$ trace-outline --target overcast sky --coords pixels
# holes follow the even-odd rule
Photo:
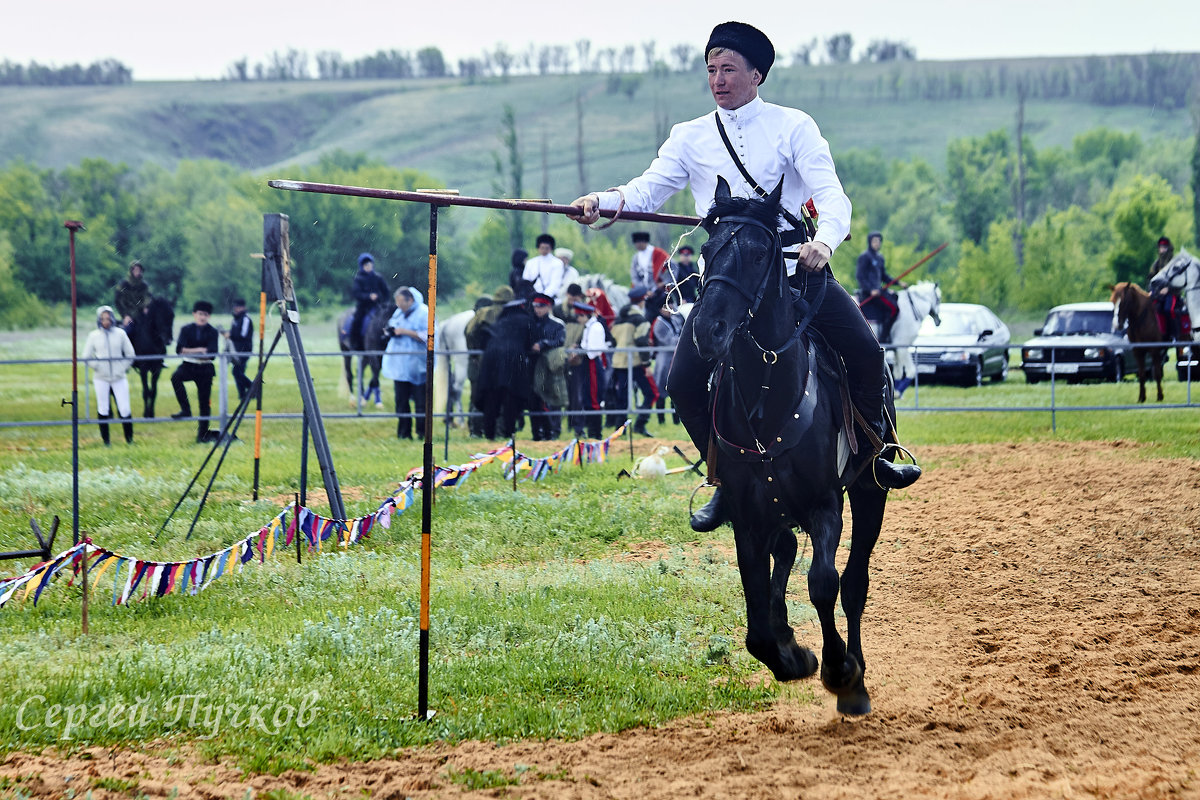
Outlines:
[[[874,38],[907,41],[922,59],[939,59],[1199,51],[1200,14],[1194,0],[847,0],[840,3],[768,0],[739,4],[712,0],[584,3],[565,0],[437,0],[294,0],[270,3],[253,0],[0,0],[0,60],[60,65],[114,58],[133,69],[135,80],[219,79],[234,60],[263,61],[273,50],[335,51],[352,60],[382,49],[414,50],[431,45],[440,47],[451,65],[503,42],[515,50],[533,42],[568,45],[587,37],[596,49],[655,40],[661,56],[679,41],[702,47],[713,24],[733,18],[756,25],[769,34],[778,50],[787,54],[807,40],[850,31],[856,43],[855,55]]]

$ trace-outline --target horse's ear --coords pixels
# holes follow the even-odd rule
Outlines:
[[[715,196],[715,200],[727,200],[731,198],[731,190],[729,184],[723,176],[718,175]]]
[[[781,177],[777,185],[770,193],[766,199],[768,203],[775,205],[780,203],[783,189],[783,177]]]

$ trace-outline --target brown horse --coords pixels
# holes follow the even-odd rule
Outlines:
[[[1117,328],[1127,327],[1127,336],[1132,344],[1160,342],[1164,337],[1157,324],[1151,296],[1135,284],[1123,282],[1113,285],[1110,299],[1116,310]],[[1139,382],[1139,403],[1146,402],[1147,361],[1157,386],[1157,401],[1162,402],[1164,398],[1162,386],[1162,366],[1166,348],[1145,348],[1134,349],[1137,365],[1137,374]]]

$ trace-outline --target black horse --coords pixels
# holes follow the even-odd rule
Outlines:
[[[847,404],[842,399],[837,360],[797,314],[786,272],[777,229],[782,182],[766,200],[731,198],[728,183],[719,178],[715,203],[704,223],[710,235],[702,250],[706,266],[701,299],[693,310],[695,342],[700,356],[718,362],[712,377],[713,436],[718,448],[716,467],[731,518],[748,617],[747,650],[784,682],[814,675],[819,664],[813,652],[797,644],[787,618],[786,587],[797,553],[796,526],[809,535],[814,549],[807,585],[823,631],[821,680],[836,697],[839,713],[866,714],[872,706],[865,685],[860,625],[867,595],[869,558],[880,533],[887,493],[872,480],[870,469],[860,475],[847,463],[850,445],[856,428],[845,424]],[[842,535],[843,491],[849,495],[853,518],[852,543],[847,565],[839,580],[834,558]],[[834,614],[839,588],[847,624],[848,646],[836,628]]]
[[[127,331],[137,357],[133,365],[140,375],[142,385],[143,417],[154,418],[158,379],[165,365],[162,358],[141,358],[145,356],[161,356],[167,354],[167,347],[173,339],[174,312],[170,303],[162,297],[154,297],[143,312],[138,314]]]
[[[385,301],[374,307],[363,322],[364,352],[376,351],[371,355],[362,356],[363,371],[370,370],[370,378],[366,385],[362,387],[362,396],[365,401],[373,400],[377,406],[382,407],[380,388],[380,374],[382,363],[382,351],[386,345],[385,330],[392,306]],[[337,333],[340,350],[344,353],[355,352],[350,339],[350,327],[355,310],[350,307],[337,318]],[[357,405],[356,394],[361,383],[356,381],[355,356],[344,355],[344,372],[350,392],[351,405]]]

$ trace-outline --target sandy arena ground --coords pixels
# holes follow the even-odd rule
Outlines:
[[[41,776],[19,786],[36,797],[84,796],[94,777],[138,778],[138,788],[127,795],[96,789],[93,797],[238,797],[283,788],[294,796],[400,798],[882,798],[1200,798],[1200,462],[1137,459],[1132,443],[1109,443],[928,448],[923,454],[939,463],[908,496],[894,500],[873,563],[873,582],[863,631],[875,713],[857,720],[842,719],[818,683],[783,690],[770,711],[684,719],[655,730],[635,730],[572,742],[531,742],[500,747],[476,742],[408,751],[395,760],[321,766],[316,772],[246,778],[229,766],[167,761],[165,754],[97,749],[70,759],[14,754],[0,765],[0,776]],[[516,763],[534,767],[517,786],[468,793],[447,779],[447,770],[512,771]],[[817,646],[816,623],[796,632],[800,641]],[[795,576],[796,601],[807,603],[802,576]],[[805,701],[810,689],[817,693],[818,705]]]

